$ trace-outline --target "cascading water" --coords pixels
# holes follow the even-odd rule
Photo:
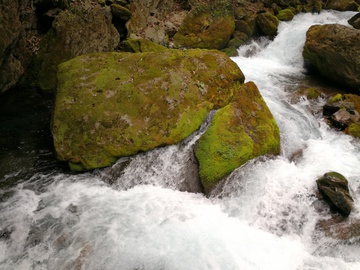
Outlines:
[[[243,71],[247,80],[255,82],[279,124],[282,136],[282,155],[272,159],[261,158],[249,162],[232,173],[226,180],[224,186],[209,198],[199,194],[180,192],[179,185],[189,167],[191,148],[201,132],[179,145],[166,147],[149,152],[130,160],[122,160],[111,169],[78,175],[63,174],[55,171],[48,173],[37,172],[14,187],[1,193],[0,212],[0,269],[229,269],[360,269],[360,240],[347,241],[333,240],[315,229],[317,221],[329,215],[316,211],[316,179],[328,171],[338,171],[348,178],[350,187],[355,196],[354,209],[348,220],[360,219],[360,150],[360,142],[348,136],[330,129],[322,120],[308,111],[309,103],[305,98],[294,105],[289,102],[291,90],[304,80],[301,52],[305,39],[305,33],[310,25],[320,23],[345,23],[354,13],[327,12],[319,14],[299,14],[290,22],[280,24],[278,35],[273,42],[264,41],[243,46],[239,51],[241,56],[233,58]],[[301,148],[302,156],[292,161],[290,157]],[[113,173],[125,163],[128,167],[121,173]]]

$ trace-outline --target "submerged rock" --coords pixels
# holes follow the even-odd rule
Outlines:
[[[349,215],[353,207],[353,199],[349,192],[348,182],[346,178],[342,175],[336,172],[331,172],[324,174],[324,176],[316,180],[318,188],[323,195],[324,195],[325,199],[330,205],[332,207],[341,214],[345,216]]]
[[[198,49],[185,51],[175,50],[167,50],[162,52],[140,53],[100,53],[81,56],[59,65],[58,84],[52,124],[52,130],[55,148],[58,158],[68,162],[72,170],[87,170],[112,165],[119,157],[133,155],[141,151],[146,151],[159,146],[178,143],[199,128],[210,110],[222,108],[229,103],[244,81],[244,77],[238,66],[223,53],[216,51],[207,51]]]
[[[254,83],[248,82],[242,86],[240,92],[238,92],[231,103],[217,112],[208,130],[203,134],[199,140],[196,151],[196,156],[199,162],[199,174],[206,193],[210,192],[220,180],[226,176],[239,166],[256,157],[267,154],[277,155],[280,151],[280,140],[279,129],[274,118]]]
[[[329,219],[325,220],[321,220],[316,224],[316,228],[321,230],[327,236],[335,239],[348,241],[349,240],[360,237],[360,220],[358,219],[352,219],[346,218],[339,216]]]
[[[333,81],[350,88],[350,90],[360,91],[360,37],[360,31],[346,26],[335,24],[331,24],[327,25],[315,25],[310,27],[306,35],[306,42],[303,51],[303,55],[306,65],[320,73],[323,76]]]

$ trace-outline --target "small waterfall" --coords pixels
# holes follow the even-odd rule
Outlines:
[[[11,189],[0,191],[0,270],[17,269],[105,269],[155,269],[206,269],[285,270],[360,269],[360,246],[358,241],[341,241],[328,238],[316,229],[316,223],[329,215],[316,210],[317,201],[315,180],[329,170],[338,171],[346,177],[355,196],[355,211],[349,216],[350,220],[360,219],[360,142],[329,128],[320,118],[309,111],[309,101],[302,99],[294,104],[290,102],[291,93],[305,78],[301,54],[306,31],[310,25],[321,23],[345,23],[355,13],[326,11],[319,14],[299,14],[290,22],[281,22],[278,36],[272,41],[263,39],[239,48],[240,56],[233,58],[245,74],[246,80],[255,82],[281,128],[282,153],[279,157],[255,159],[234,171],[208,199],[200,193],[183,192],[190,187],[182,181],[192,169],[191,149],[203,130],[178,145],[165,147],[127,159],[122,159],[111,168],[83,174],[67,174],[55,171],[44,173],[38,171]],[[294,161],[290,157],[300,149],[303,153]],[[316,105],[321,106],[323,100],[319,99]]]

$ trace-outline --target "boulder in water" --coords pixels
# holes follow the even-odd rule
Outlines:
[[[356,238],[360,237],[360,219],[351,219],[339,216],[336,216],[330,219],[321,220],[316,224],[316,228],[321,230],[327,236],[335,239],[347,241],[352,241]]]
[[[349,192],[348,182],[346,178],[342,175],[336,172],[331,172],[323,174],[325,175],[317,180],[316,180],[318,188],[325,198],[325,200],[341,214],[345,216],[349,215],[353,207],[353,199]]]
[[[209,128],[201,137],[196,148],[196,156],[199,162],[199,174],[206,193],[210,192],[220,180],[226,176],[239,166],[256,157],[267,154],[272,154],[277,155],[280,151],[280,140],[279,129],[274,118],[260,94],[256,86],[253,82],[248,82],[242,86],[240,91],[236,95],[231,103],[217,112]]]
[[[360,91],[360,36],[360,31],[343,25],[333,24],[327,25],[315,25],[310,27],[306,35],[306,42],[303,51],[303,56],[308,67],[318,72],[323,76],[342,85],[349,87],[349,90]]]
[[[359,9],[359,4],[355,2],[357,1],[351,0],[330,0],[326,2],[325,8],[330,9],[341,11],[357,11],[358,7]]]
[[[360,13],[357,13],[357,14],[353,16],[353,17],[348,20],[348,23],[354,27],[354,28],[359,29],[360,29]]]
[[[210,110],[222,108],[229,103],[244,81],[244,76],[237,65],[222,52],[196,49],[197,50],[168,50],[161,52],[137,53],[98,53],[80,56],[59,65],[58,85],[52,123],[52,131],[56,153],[60,160],[67,161],[73,170],[87,170],[112,165],[119,157],[133,155],[141,151],[146,151],[162,145],[176,144],[198,129]]]

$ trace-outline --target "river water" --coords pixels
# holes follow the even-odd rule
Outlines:
[[[208,198],[201,194],[181,192],[186,172],[190,169],[192,146],[199,136],[202,129],[180,145],[161,148],[138,156],[130,160],[123,159],[111,168],[83,174],[69,174],[53,165],[51,170],[32,170],[25,174],[15,167],[4,176],[5,180],[20,174],[21,178],[16,184],[1,190],[0,211],[0,269],[216,269],[274,269],[278,270],[323,269],[360,269],[360,239],[345,241],[333,240],[314,228],[319,220],[330,218],[328,211],[318,211],[315,179],[329,171],[337,171],[346,176],[355,199],[355,209],[348,219],[355,220],[360,218],[360,142],[329,128],[316,111],[325,101],[320,98],[313,103],[301,97],[296,103],[291,103],[292,92],[304,85],[314,85],[306,77],[301,54],[306,31],[311,24],[334,23],[344,24],[355,13],[347,12],[343,13],[326,11],[319,14],[299,14],[290,22],[282,22],[279,27],[279,34],[272,42],[262,39],[240,48],[240,56],[232,59],[240,66],[248,81],[255,81],[280,126],[282,143],[281,156],[274,158],[260,158],[249,162],[232,173],[226,180],[225,185]],[[300,150],[303,154],[292,160],[292,155]]]

